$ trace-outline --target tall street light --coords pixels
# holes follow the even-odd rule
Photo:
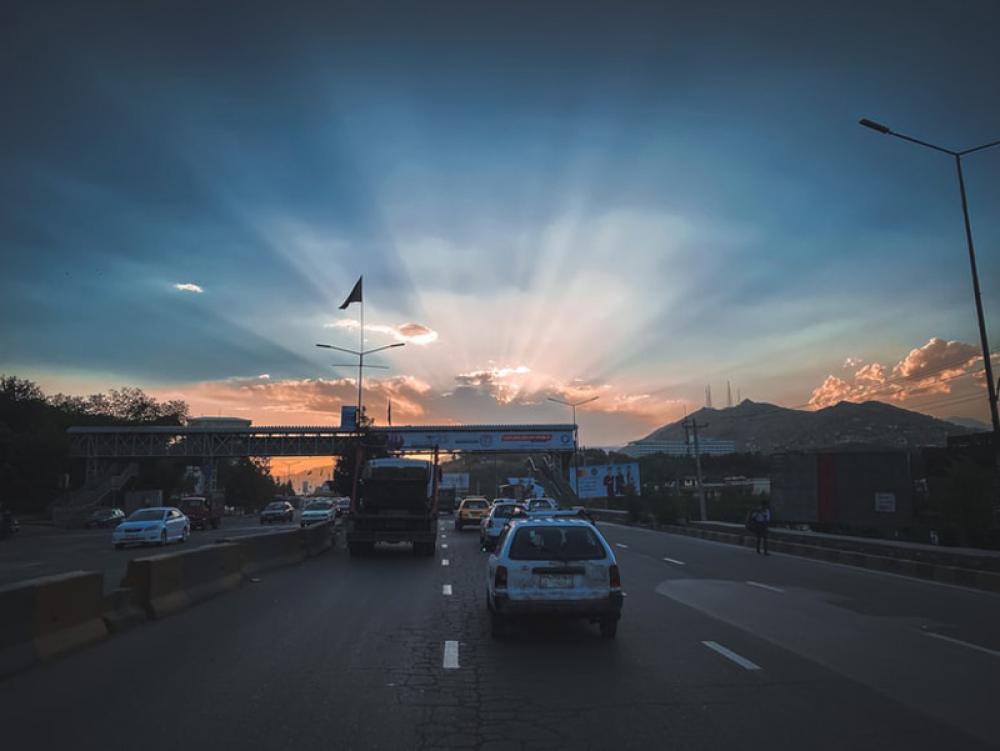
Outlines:
[[[549,401],[561,404],[572,408],[572,412],[574,431],[573,473],[573,482],[570,484],[574,492],[578,492],[576,485],[576,480],[578,444],[578,430],[576,418],[576,407],[598,400],[599,396],[595,396],[590,398],[575,402],[570,402],[552,397],[548,397]]]
[[[891,135],[901,139],[954,157],[957,172],[972,279],[981,345],[983,354],[995,448],[1000,450],[1000,418],[997,401],[997,385],[994,381],[982,302],[975,254],[961,160],[966,155],[1000,145],[999,140],[961,151],[950,150],[894,131],[887,126],[863,117],[858,123],[883,135]]]
[[[330,349],[350,354],[358,357],[358,411],[357,424],[360,425],[363,413],[362,390],[363,368],[366,367],[364,363],[364,357],[375,353],[393,348],[401,347],[405,346],[405,341],[366,350],[357,351],[337,346],[326,344],[316,344],[317,347]]]

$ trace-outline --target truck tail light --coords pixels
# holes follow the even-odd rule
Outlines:
[[[609,570],[610,586],[612,589],[621,588],[621,581],[619,569],[618,565],[611,565]]]
[[[506,566],[498,565],[495,574],[495,588],[506,588],[507,584],[507,571]]]

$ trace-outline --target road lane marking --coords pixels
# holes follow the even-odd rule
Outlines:
[[[760,670],[760,666],[728,649],[714,641],[702,641],[703,645],[723,656],[747,670],[751,671]]]
[[[924,631],[925,635],[934,638],[948,642],[981,652],[1000,658],[1000,651],[993,650],[982,646],[964,641],[938,633]]]
[[[459,669],[459,641],[448,640],[444,642],[443,669]]]
[[[449,546],[445,543],[443,543],[439,546],[443,549],[447,549],[448,547]]]
[[[444,596],[451,596],[453,592],[452,591],[452,584],[444,584],[442,588],[442,592]]]
[[[451,564],[450,563],[448,559],[442,559],[441,561],[441,565],[443,566],[447,566]]]
[[[785,590],[781,588],[753,581],[748,580],[745,584],[752,586],[771,591],[779,593],[784,593]]]
[[[615,543],[616,547],[627,549],[628,549],[628,545],[627,544],[619,543]]]
[[[666,557],[662,559],[667,562],[682,566],[686,565],[684,562],[674,559]]]

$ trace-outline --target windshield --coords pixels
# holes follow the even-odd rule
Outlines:
[[[190,509],[202,509],[207,505],[205,499],[182,499],[180,503],[180,507],[185,510]]]
[[[306,508],[307,511],[328,511],[333,508],[333,504],[328,502],[316,502],[309,504]]]
[[[128,517],[128,521],[153,521],[162,520],[166,514],[166,510],[147,509],[143,509],[134,512]]]
[[[593,530],[588,527],[573,525],[560,526],[553,525],[542,527],[519,527],[510,545],[509,557],[514,560],[601,560],[607,557],[606,551]]]
[[[467,509],[484,509],[488,507],[488,503],[484,500],[468,500],[464,502],[463,507]]]
[[[530,510],[545,509],[553,509],[553,504],[548,501],[540,500],[536,500],[529,503]]]
[[[518,507],[512,504],[496,505],[492,511],[494,517],[511,517]]]

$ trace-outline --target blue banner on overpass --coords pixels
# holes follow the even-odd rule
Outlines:
[[[388,435],[388,446],[391,450],[404,451],[417,451],[438,449],[447,452],[518,452],[573,451],[573,425],[533,426],[448,426],[421,428],[417,426],[395,429],[383,429]]]

